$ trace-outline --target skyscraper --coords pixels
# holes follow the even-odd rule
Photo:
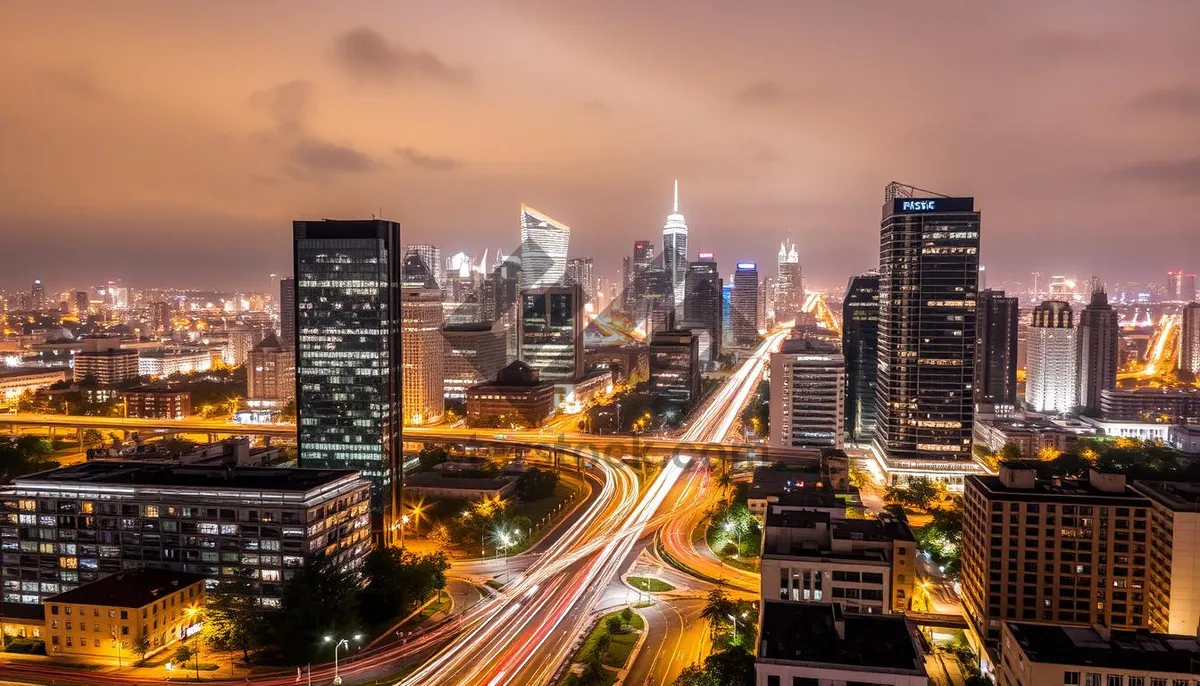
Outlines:
[[[732,305],[734,286],[733,282],[723,282],[721,294],[722,338],[721,342],[722,346],[728,345],[733,343],[733,323]]]
[[[1090,303],[1083,309],[1078,322],[1078,400],[1082,413],[1094,417],[1100,416],[1101,391],[1115,389],[1117,369],[1119,362],[1118,353],[1119,319],[1118,314],[1108,302],[1107,295],[1101,286],[1093,289]]]
[[[896,184],[889,186],[881,223],[879,356],[877,386],[877,430],[872,448],[893,481],[923,474],[946,480],[951,488],[961,488],[964,475],[982,470],[972,457],[974,356],[976,332],[975,310],[980,238],[980,216],[971,197],[904,197],[894,191]]]
[[[596,289],[596,283],[593,273],[593,259],[589,257],[583,258],[571,258],[566,262],[565,279],[565,285],[580,285],[583,290],[585,304],[592,303],[595,307]]]
[[[761,324],[759,317],[760,309],[760,285],[756,263],[749,262],[738,263],[733,279],[734,288],[731,297],[731,323],[734,342],[739,345],[753,345],[757,343]]]
[[[410,249],[403,259],[400,293],[401,333],[401,411],[404,425],[421,425],[439,422],[444,414],[443,364],[444,348],[442,329],[444,320],[443,295],[424,260],[416,250]]]
[[[411,251],[419,254],[430,272],[438,288],[443,288],[446,284],[444,278],[444,264],[441,257],[441,251],[438,246],[427,244],[412,244],[401,246],[401,259]]]
[[[1003,416],[1012,413],[1016,405],[1016,391],[1018,298],[1006,297],[1004,291],[988,290],[980,292],[976,309],[977,323],[975,380],[974,384],[975,400],[978,410]]]
[[[1182,300],[1182,279],[1183,275],[1181,271],[1168,271],[1166,281],[1166,300],[1171,301],[1178,301]]]
[[[845,423],[846,432],[855,442],[865,442],[874,437],[876,422],[876,384],[878,357],[879,301],[879,274],[872,271],[851,278],[848,284],[842,310],[842,344],[846,368]]]
[[[541,379],[547,381],[567,381],[582,376],[584,368],[582,306],[582,290],[578,285],[550,287],[523,291],[521,295],[521,309],[519,323],[520,360],[539,371]]]
[[[689,264],[685,282],[684,316],[681,326],[698,326],[706,329],[709,333],[709,355],[701,362],[714,362],[721,356],[722,328],[722,281],[719,274],[717,264],[712,253],[699,253],[699,260]]]
[[[280,335],[279,342],[285,348],[294,350],[296,337],[295,300],[295,278],[284,278],[279,281],[280,291]]]
[[[567,256],[570,234],[569,227],[528,206],[522,205],[520,216],[521,235],[520,284],[520,291],[558,286],[564,285]]]
[[[296,346],[297,438],[300,467],[358,468],[372,483],[372,523],[378,537],[390,539],[390,524],[401,497],[400,337],[399,302],[401,274],[400,225],[385,220],[327,220],[293,222]]]
[[[841,448],[843,444],[844,412],[845,362],[833,343],[801,338],[785,340],[780,351],[771,353],[770,360],[769,444],[773,447],[797,448]]]
[[[1034,308],[1031,324],[1027,332],[1027,351],[1025,401],[1034,411],[1052,413],[1073,412],[1077,404],[1077,331],[1074,325],[1073,313],[1068,303],[1061,301],[1046,301]]]
[[[627,255],[622,257],[622,277],[619,309],[622,313],[629,314],[632,304],[634,272],[630,256]],[[614,298],[614,304],[618,301]]]
[[[638,285],[638,277],[654,265],[654,244],[647,240],[634,241],[634,247],[631,268],[626,275],[627,280],[626,289],[623,295],[625,306],[624,310],[626,314],[636,321],[644,316],[646,307],[642,299],[643,294]]]
[[[793,321],[802,308],[804,301],[801,266],[798,257],[798,252],[794,243],[789,239],[781,243],[778,255],[778,274],[776,284],[775,307],[775,321],[780,322]]]
[[[1181,300],[1185,302],[1193,302],[1197,300],[1197,275],[1192,273],[1183,275],[1181,283]]]
[[[679,211],[679,200],[678,181],[675,180],[673,211],[667,218],[663,231],[663,265],[672,286],[674,300],[673,305],[675,312],[681,314],[684,296],[686,272],[688,267],[688,228],[684,217]]]
[[[648,339],[653,332],[669,329],[669,321],[674,312],[673,290],[669,277],[664,269],[656,265],[639,272],[635,278],[634,287],[635,291],[634,308],[631,318],[641,326]]]
[[[46,304],[44,287],[40,279],[36,279],[33,283],[31,291],[31,306],[33,310],[40,311],[44,309]]]
[[[1191,302],[1182,309],[1181,316],[1180,350],[1178,368],[1183,371],[1196,375],[1200,375],[1200,303]]]

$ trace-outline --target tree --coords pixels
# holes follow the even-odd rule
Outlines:
[[[83,432],[81,439],[82,443],[81,448],[86,448],[98,446],[103,442],[103,437],[101,433],[95,429],[88,429]]]
[[[280,610],[271,617],[275,641],[285,659],[291,662],[311,661],[312,652],[319,644],[322,636],[329,634],[350,635],[359,632],[357,583],[347,571],[337,569],[328,558],[319,558],[310,565],[296,569],[293,577],[284,584]]]
[[[622,611],[620,615],[622,622],[624,626],[631,626],[634,614],[631,608],[626,607]]]
[[[604,655],[606,654],[612,643],[612,635],[606,632],[598,636],[593,648],[593,654],[602,660]]]
[[[715,627],[720,623],[729,621],[729,616],[733,614],[737,609],[735,604],[730,598],[721,585],[709,592],[706,604],[703,608],[700,617],[708,621],[711,627]]]
[[[397,618],[434,593],[444,588],[446,581],[445,572],[450,568],[444,553],[417,554],[402,548],[376,548],[368,557],[364,566],[364,572],[369,584],[360,594],[362,618],[367,624],[379,625]]]
[[[1020,460],[1023,456],[1019,445],[1012,443],[1005,443],[1002,447],[999,453],[1000,460]]]
[[[138,656],[138,664],[141,665],[145,663],[146,657],[151,648],[151,643],[148,634],[143,634],[132,644],[132,649]]]
[[[545,470],[534,467],[528,470],[519,477],[516,487],[518,495],[522,500],[527,502],[545,499],[554,495],[558,481],[558,474],[551,470]]]
[[[608,617],[606,621],[606,629],[611,634],[616,634],[621,633],[624,625],[620,616],[613,615]]]
[[[249,661],[249,651],[258,646],[263,629],[260,611],[255,602],[256,590],[249,568],[239,568],[233,578],[222,581],[219,586],[207,594],[206,613],[203,634],[205,641],[214,648],[227,651],[238,650],[242,652],[244,660]]]
[[[705,660],[706,671],[714,678],[716,683],[726,686],[753,686],[755,682],[754,655],[741,646],[736,646],[727,650],[714,653]]]
[[[889,502],[908,506],[917,509],[928,510],[932,504],[944,494],[945,490],[944,486],[925,477],[913,477],[903,484],[896,484],[888,486],[885,493],[885,499]]]
[[[713,676],[701,664],[693,664],[684,668],[675,681],[673,686],[724,686],[717,682]]]
[[[423,446],[418,454],[419,465],[422,470],[432,470],[435,466],[447,462],[449,451],[443,446],[427,444]]]
[[[192,658],[195,653],[191,645],[185,643],[181,643],[174,652],[172,656],[172,661],[182,664],[185,663]]]

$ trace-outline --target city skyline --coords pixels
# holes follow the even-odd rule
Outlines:
[[[24,30],[3,48],[3,75],[23,94],[0,105],[0,141],[11,156],[0,190],[0,223],[12,261],[3,288],[112,278],[253,288],[259,273],[287,273],[287,224],[296,216],[356,219],[376,214],[402,223],[405,243],[438,243],[447,254],[517,244],[512,209],[528,202],[575,228],[571,256],[591,256],[610,278],[631,241],[658,233],[667,205],[662,190],[675,177],[686,187],[693,248],[716,254],[725,274],[739,260],[766,264],[789,225],[812,283],[835,285],[873,265],[878,188],[889,179],[915,180],[952,194],[972,194],[1000,229],[983,240],[982,255],[995,283],[1037,271],[1152,281],[1170,269],[1197,270],[1177,257],[1194,247],[1197,161],[1177,151],[1196,147],[1196,53],[1187,48],[1200,8],[1177,1],[1149,8],[1113,2],[1013,12],[997,7],[935,6],[919,17],[901,7],[880,7],[868,23],[852,8],[801,9],[763,2],[759,12],[707,7],[683,14],[667,6],[618,5],[609,9],[477,6],[468,16],[418,4],[379,11],[297,4],[284,24],[264,7],[138,7],[138,12],[75,6],[76,22],[64,27],[45,6],[17,5],[3,9],[5,21]],[[64,244],[94,257],[85,266],[60,267],[30,258]],[[1147,254],[1110,250],[1096,235],[1118,242],[1146,230],[1158,249]],[[896,46],[889,52],[840,49],[835,69],[817,58],[837,46],[883,42]],[[709,46],[717,38],[743,46],[712,70]],[[547,95],[538,113],[522,105],[531,86]],[[524,47],[489,58],[516,33]],[[667,28],[677,38],[667,54],[659,37]],[[795,29],[803,40],[772,40]]]

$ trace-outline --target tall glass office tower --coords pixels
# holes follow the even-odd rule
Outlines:
[[[855,442],[865,442],[874,437],[876,425],[876,386],[878,355],[879,303],[879,273],[872,271],[851,278],[848,284],[842,310],[843,324],[842,331],[843,353],[846,367],[845,430]]]
[[[520,218],[521,228],[521,271],[519,281],[521,291],[564,285],[570,232],[569,227],[528,206],[522,205]]]
[[[325,220],[293,222],[296,347],[297,425],[299,465],[303,467],[358,468],[372,483],[372,523],[377,536],[388,540],[392,516],[399,508],[401,491],[400,304],[401,261],[400,224],[382,220]]]
[[[682,309],[685,293],[686,275],[688,268],[688,227],[683,215],[679,211],[678,181],[676,179],[675,186],[673,211],[667,218],[663,232],[663,265],[671,284],[674,298],[674,307],[677,318],[682,319],[683,314]]]
[[[917,475],[945,480],[951,488],[961,488],[965,474],[982,472],[972,455],[977,282],[979,274],[980,216],[971,197],[896,197],[890,195],[883,207],[880,253],[880,312],[876,398],[877,424],[873,450],[892,481],[901,481]]]

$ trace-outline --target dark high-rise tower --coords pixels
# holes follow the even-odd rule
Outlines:
[[[892,184],[883,208],[880,253],[880,312],[876,406],[878,418],[873,448],[893,481],[923,474],[944,479],[953,487],[961,487],[965,474],[981,471],[972,458],[974,356],[976,335],[976,306],[980,235],[980,213],[974,209],[973,197],[902,197],[916,191]]]
[[[875,434],[876,422],[876,384],[878,357],[879,299],[879,276],[877,272],[869,272],[851,278],[848,284],[842,311],[842,341],[846,370],[845,417],[844,426],[853,441],[868,442]]]
[[[654,262],[654,245],[652,241],[646,240],[635,241],[631,268],[625,274],[626,281],[623,296],[626,314],[636,320],[642,316],[642,312],[645,308],[640,299],[641,293],[637,286],[638,276],[650,268]]]
[[[1004,291],[988,290],[980,292],[976,308],[977,326],[974,392],[977,410],[1006,416],[1016,409],[1016,362],[1018,303],[1017,297],[1006,297]]]
[[[567,381],[580,378],[584,371],[583,332],[583,290],[578,284],[558,286],[522,291],[519,325],[519,359],[539,371],[542,380]]]
[[[738,263],[733,280],[734,288],[731,298],[731,323],[734,342],[739,345],[753,345],[758,342],[760,321],[760,286],[756,262]]]
[[[690,325],[694,323],[705,328],[709,332],[710,344],[708,357],[702,362],[715,362],[721,354],[722,328],[722,281],[719,275],[717,264],[711,253],[701,253],[698,260],[689,264],[686,276],[683,321]]]
[[[1118,360],[1118,314],[1108,302],[1107,296],[1103,288],[1094,288],[1090,303],[1083,309],[1078,320],[1078,349],[1077,362],[1079,390],[1078,398],[1082,413],[1091,416],[1099,416],[1100,410],[1101,391],[1115,389]]]
[[[296,221],[293,225],[295,291],[297,426],[299,464],[303,467],[358,468],[372,483],[372,523],[378,537],[390,538],[390,523],[399,506],[401,492],[400,301],[401,264],[400,225],[385,220],[327,221]]]
[[[285,349],[295,349],[295,337],[296,332],[295,323],[295,280],[291,278],[284,278],[279,281],[280,293],[280,343]]]

